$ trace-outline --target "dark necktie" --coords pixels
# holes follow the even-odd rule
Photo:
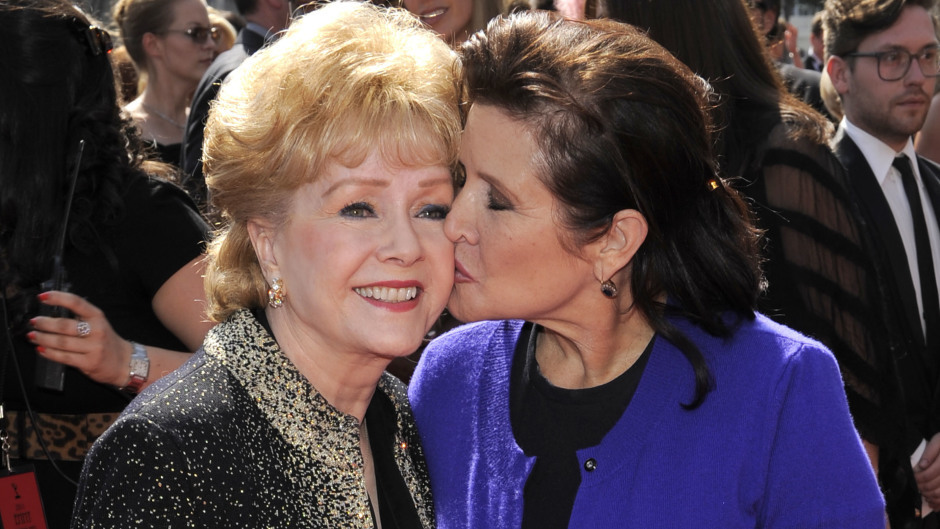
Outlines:
[[[940,297],[938,291],[926,221],[918,187],[909,158],[905,155],[895,158],[892,165],[900,172],[904,189],[909,205],[913,221],[918,268],[919,272],[923,307],[923,314],[926,326],[926,343],[929,350],[939,345],[936,339],[940,338]]]

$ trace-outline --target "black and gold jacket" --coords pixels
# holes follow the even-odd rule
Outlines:
[[[95,443],[86,460],[71,527],[112,527],[371,528],[373,524],[363,473],[358,420],[333,408],[287,358],[261,323],[248,310],[241,310],[209,332],[202,349],[181,368],[158,381],[138,396],[109,430]],[[379,381],[376,394],[390,401],[395,417],[390,420],[389,450],[413,501],[423,529],[433,528],[434,518],[426,467],[403,383],[386,373]]]

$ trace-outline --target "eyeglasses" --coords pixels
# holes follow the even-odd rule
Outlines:
[[[210,36],[215,41],[219,41],[220,35],[218,28],[214,27],[204,27],[198,26],[183,30],[173,30],[169,29],[164,31],[163,33],[174,33],[183,35],[190,38],[195,44],[204,44]]]
[[[752,9],[757,9],[763,12],[765,12],[768,10],[768,6],[765,2],[761,1],[751,1],[750,0],[749,5]]]
[[[916,58],[922,73],[927,77],[935,77],[940,76],[940,48],[932,47],[923,50],[915,55],[903,49],[899,49],[880,52],[863,53],[857,52],[845,54],[844,57],[871,57],[877,59],[877,73],[882,81],[896,81],[902,79],[909,71],[913,58]]]

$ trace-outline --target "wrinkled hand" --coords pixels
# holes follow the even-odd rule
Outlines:
[[[940,456],[940,432],[932,437],[928,442],[920,460],[914,468],[914,475],[920,492],[924,499],[934,511],[940,511]]]
[[[37,352],[47,359],[74,367],[96,382],[118,386],[123,386],[128,379],[130,357],[133,349],[131,343],[117,335],[100,309],[77,295],[58,291],[49,291],[39,295],[40,302],[48,305],[59,306],[70,310],[74,316],[69,318],[58,318],[39,316],[30,321],[34,330],[26,336],[36,347]],[[86,322],[90,331],[84,336],[80,336],[80,321]]]

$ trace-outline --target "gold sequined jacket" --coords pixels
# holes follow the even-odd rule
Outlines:
[[[373,525],[364,479],[357,419],[333,408],[297,370],[250,311],[241,310],[209,332],[202,349],[180,369],[162,378],[140,394],[95,444],[86,459],[75,507],[72,527],[107,528],[127,527],[312,528],[369,528]],[[376,388],[390,400],[396,413],[393,455],[425,529],[433,528],[434,515],[425,463],[403,384],[386,372]]]

